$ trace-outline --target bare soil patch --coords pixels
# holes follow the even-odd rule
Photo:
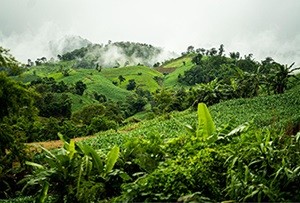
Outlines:
[[[176,67],[170,67],[166,68],[162,67],[157,67],[153,69],[157,70],[158,72],[165,73],[171,73],[175,71],[176,69]]]
[[[39,146],[41,146],[49,150],[59,148],[63,146],[63,142],[60,140],[53,140],[51,141],[38,142],[26,143],[26,144],[28,147],[29,151],[39,151],[41,150]],[[76,142],[91,138],[96,136],[92,136],[81,137],[70,139],[73,140]]]

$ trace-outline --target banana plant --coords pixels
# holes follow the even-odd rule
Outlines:
[[[115,146],[110,150],[106,157],[101,155],[91,147],[82,143],[75,143],[72,139],[70,142],[66,142],[61,134],[58,135],[65,145],[56,152],[53,152],[41,147],[45,155],[45,163],[41,164],[39,163],[27,162],[27,164],[33,167],[33,173],[24,178],[21,182],[27,182],[22,191],[31,186],[39,185],[43,188],[39,193],[38,198],[44,201],[46,198],[48,192],[51,191],[58,195],[58,201],[62,200],[66,198],[70,201],[83,201],[84,193],[92,193],[87,185],[93,185],[93,189],[94,196],[103,192],[108,181],[108,176],[111,172],[119,156],[119,147]]]
[[[197,116],[198,120],[196,128],[191,126],[192,125],[187,125],[185,126],[186,128],[189,132],[209,144],[211,144],[218,141],[221,142],[225,142],[223,141],[229,142],[232,138],[233,137],[243,132],[248,130],[250,123],[247,122],[236,127],[232,126],[230,123],[226,125],[223,125],[217,128],[216,127],[208,108],[207,108],[206,104],[202,103],[198,103]]]
[[[196,127],[190,126],[192,125],[187,125],[185,126],[188,131],[189,132],[193,135],[194,135],[202,141],[210,143],[217,140],[216,128],[212,118],[206,105],[207,104],[202,103],[199,103],[198,106],[197,114],[198,116],[198,121]]]
[[[293,63],[289,66],[275,63],[274,64],[268,76],[268,82],[270,87],[274,92],[276,94],[280,94],[284,93],[287,88],[290,76],[291,77],[296,77],[292,73],[297,70],[300,70],[300,67],[296,68],[292,68],[295,63]]]

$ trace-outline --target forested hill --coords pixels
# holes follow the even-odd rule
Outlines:
[[[113,43],[109,41],[107,45],[99,44],[91,44],[87,46],[64,54],[60,56],[61,60],[68,61],[72,60],[76,60],[75,66],[82,68],[108,67],[119,67],[131,65],[136,65],[141,64],[151,66],[157,62],[165,60],[177,55],[174,53],[164,51],[162,48],[157,47],[147,44],[143,43],[127,42],[113,42]]]
[[[85,47],[92,44],[90,41],[79,36],[73,35],[67,35],[59,39],[49,41],[48,45],[50,54],[53,56],[64,54],[68,52],[70,52],[76,49],[81,49],[79,48]]]

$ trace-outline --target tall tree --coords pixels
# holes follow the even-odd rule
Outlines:
[[[219,48],[219,52],[218,55],[222,56],[225,50],[224,49],[224,45],[222,43]]]
[[[23,169],[24,164],[27,159],[23,142],[26,140],[26,133],[34,118],[36,118],[37,113],[36,109],[33,105],[33,100],[34,93],[33,93],[5,75],[6,74],[0,72],[0,147],[0,195],[0,199],[15,196],[18,187],[17,183],[20,177],[20,173]]]
[[[21,65],[21,63],[16,60],[15,57],[14,57],[9,53],[9,49],[6,49],[0,46],[0,71],[5,71],[9,74],[7,75],[14,75],[12,76],[18,75],[22,72]]]

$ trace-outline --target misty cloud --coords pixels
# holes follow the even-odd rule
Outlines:
[[[62,32],[62,30],[52,22],[47,22],[41,27],[33,32],[29,31],[22,32],[21,34],[16,33],[12,34],[7,37],[0,37],[0,45],[10,49],[12,54],[20,61],[25,62],[29,59],[35,59],[39,57],[43,57],[44,56],[48,58],[55,56],[49,46],[49,42],[53,40],[57,40],[62,38],[66,33]]]
[[[158,62],[162,62],[168,59],[174,58],[179,56],[173,52],[169,52],[158,47],[154,47],[151,45],[141,43],[125,42],[110,42],[109,44],[103,45],[96,44],[87,46],[83,49],[80,49],[81,54],[77,55],[72,53],[68,55],[64,55],[63,57],[72,57],[70,58],[76,57],[77,63],[75,63],[75,67],[89,68],[93,68],[97,66],[104,67],[116,67],[123,66],[142,65],[153,66],[153,64]],[[74,53],[78,53],[77,49]]]
[[[298,64],[300,63],[300,47],[296,45],[300,43],[300,34],[295,36],[290,39],[282,40],[276,31],[277,30],[268,30],[263,32],[258,33],[247,36],[242,36],[234,38],[229,46],[233,50],[239,50],[243,54],[253,53],[255,59],[260,60],[264,59],[267,57],[271,57],[281,63],[288,64],[295,62]]]
[[[80,36],[71,35],[67,35],[62,38],[53,40],[48,43],[48,48],[52,56],[52,57],[56,57],[57,55],[61,55],[74,50],[77,49],[88,46],[88,45],[92,44],[91,42],[86,39],[81,38]]]
[[[146,43],[179,53],[184,52],[189,45],[206,48],[217,47],[221,44],[225,45],[226,52],[233,51],[239,51],[244,54],[253,53],[256,59],[263,59],[269,55],[280,62],[289,63],[300,61],[298,45],[300,29],[300,0],[294,0],[197,0],[166,0],[162,1],[156,0],[130,0],[126,1],[118,0],[105,1],[101,0],[91,0],[87,1],[77,0],[45,0],[41,1],[33,0],[1,0],[0,13],[0,43],[7,48],[20,60],[37,57],[51,55],[46,45],[52,40],[59,39],[66,35],[73,35],[80,36],[94,43],[105,43],[109,40],[116,41],[129,41]]]

